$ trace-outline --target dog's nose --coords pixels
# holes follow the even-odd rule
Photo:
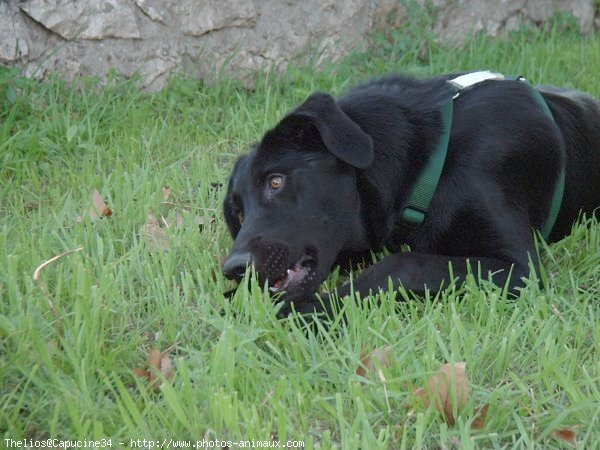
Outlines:
[[[225,276],[229,279],[233,279],[240,280],[245,274],[247,266],[251,265],[253,261],[252,254],[249,252],[237,252],[230,255],[227,259],[223,265],[223,272]]]

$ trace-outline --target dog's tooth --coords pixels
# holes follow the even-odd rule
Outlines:
[[[269,287],[269,290],[272,292],[276,292],[279,290],[275,287]]]

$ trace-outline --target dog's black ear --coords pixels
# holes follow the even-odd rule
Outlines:
[[[364,169],[370,165],[374,157],[372,139],[353,121],[340,108],[332,96],[325,93],[314,93],[306,101],[284,119],[282,123],[300,120],[307,120],[316,128],[324,144],[331,153],[341,160],[357,168]]]

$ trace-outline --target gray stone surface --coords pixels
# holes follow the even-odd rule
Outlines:
[[[180,30],[185,34],[192,36],[201,36],[211,31],[234,27],[247,28],[251,27],[256,23],[257,13],[254,4],[252,0],[205,0],[203,1],[178,1],[172,2],[171,7],[174,15],[179,19],[180,25]]]
[[[9,63],[23,60],[28,57],[29,51],[27,29],[23,22],[23,18],[19,11],[0,1],[0,62]]]
[[[139,75],[148,90],[161,89],[173,73],[181,72],[200,78],[211,79],[224,70],[243,78],[248,72],[261,68],[279,70],[307,55],[307,49],[312,49],[311,56],[320,62],[334,60],[365,44],[365,38],[374,27],[399,25],[387,21],[387,13],[395,8],[402,12],[398,0],[69,0],[0,0],[0,63],[19,67],[26,76],[42,78],[53,71],[68,79],[83,75],[91,75],[102,79],[113,69],[127,76]],[[577,19],[583,32],[587,33],[600,26],[593,0],[432,0],[439,13],[433,28],[442,41],[460,43],[469,33],[482,31],[495,36],[515,28],[522,22],[542,23],[558,11],[571,12]]]
[[[166,14],[167,14],[165,9],[158,0],[135,0],[136,6],[150,19],[154,21],[158,22],[162,24],[166,24]]]
[[[545,22],[558,12],[572,14],[579,23],[582,32],[587,34],[593,30],[595,10],[594,0],[504,0],[498,1],[476,0],[460,0],[454,1],[434,0],[434,5],[442,11],[433,31],[439,36],[442,41],[458,44],[462,42],[471,34],[477,32],[484,32],[492,36],[497,36],[518,29],[523,23],[538,24]]]
[[[28,0],[18,3],[21,10],[42,26],[68,40],[99,40],[108,38],[139,39],[141,35],[131,2],[127,0],[74,0],[70,1],[60,0]]]

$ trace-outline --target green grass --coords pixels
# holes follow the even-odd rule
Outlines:
[[[559,22],[544,32],[524,30],[498,42],[476,36],[459,49],[449,49],[408,29],[374,38],[373,48],[317,72],[313,67],[293,67],[279,77],[258,73],[254,90],[226,78],[211,86],[187,79],[174,80],[165,91],[151,95],[141,93],[134,82],[117,79],[102,87],[90,79],[69,85],[54,80],[39,84],[21,79],[1,68],[0,77],[0,448],[6,438],[113,439],[113,445],[135,439],[302,440],[309,449],[568,447],[551,435],[555,429],[576,426],[579,448],[600,447],[600,226],[596,220],[582,221],[564,241],[543,249],[545,291],[532,284],[517,301],[508,300],[501,289],[469,283],[423,301],[397,302],[403,292],[383,292],[375,299],[345,301],[348,324],[338,321],[319,333],[306,332],[302,319],[276,320],[274,306],[254,283],[229,302],[220,294],[233,286],[220,275],[220,260],[231,244],[219,209],[224,192],[211,186],[226,181],[234,159],[295,104],[317,89],[338,93],[371,76],[396,71],[425,75],[449,71],[489,68],[509,74],[525,74],[532,82],[574,87],[600,96],[600,36],[583,37]],[[469,405],[452,427],[432,409],[405,410],[407,383],[419,385],[443,362],[466,361],[472,389]],[[170,207],[162,205],[162,187],[169,185],[175,202],[189,204],[193,215],[215,218],[199,230],[190,217],[181,228],[169,228],[170,252],[154,252],[139,232],[148,212],[167,215]],[[176,377],[155,393],[132,369],[145,366],[149,349],[171,347]],[[365,380],[355,374],[361,350],[392,345],[394,363],[385,371],[385,383],[375,376]],[[63,336],[58,340],[56,318],[31,275],[39,264],[55,255],[82,245],[83,249],[45,267],[41,276],[61,316]],[[92,189],[97,188],[113,209],[112,218],[78,223],[73,219],[88,207]],[[472,430],[473,409],[489,403],[488,420],[483,430]]]

